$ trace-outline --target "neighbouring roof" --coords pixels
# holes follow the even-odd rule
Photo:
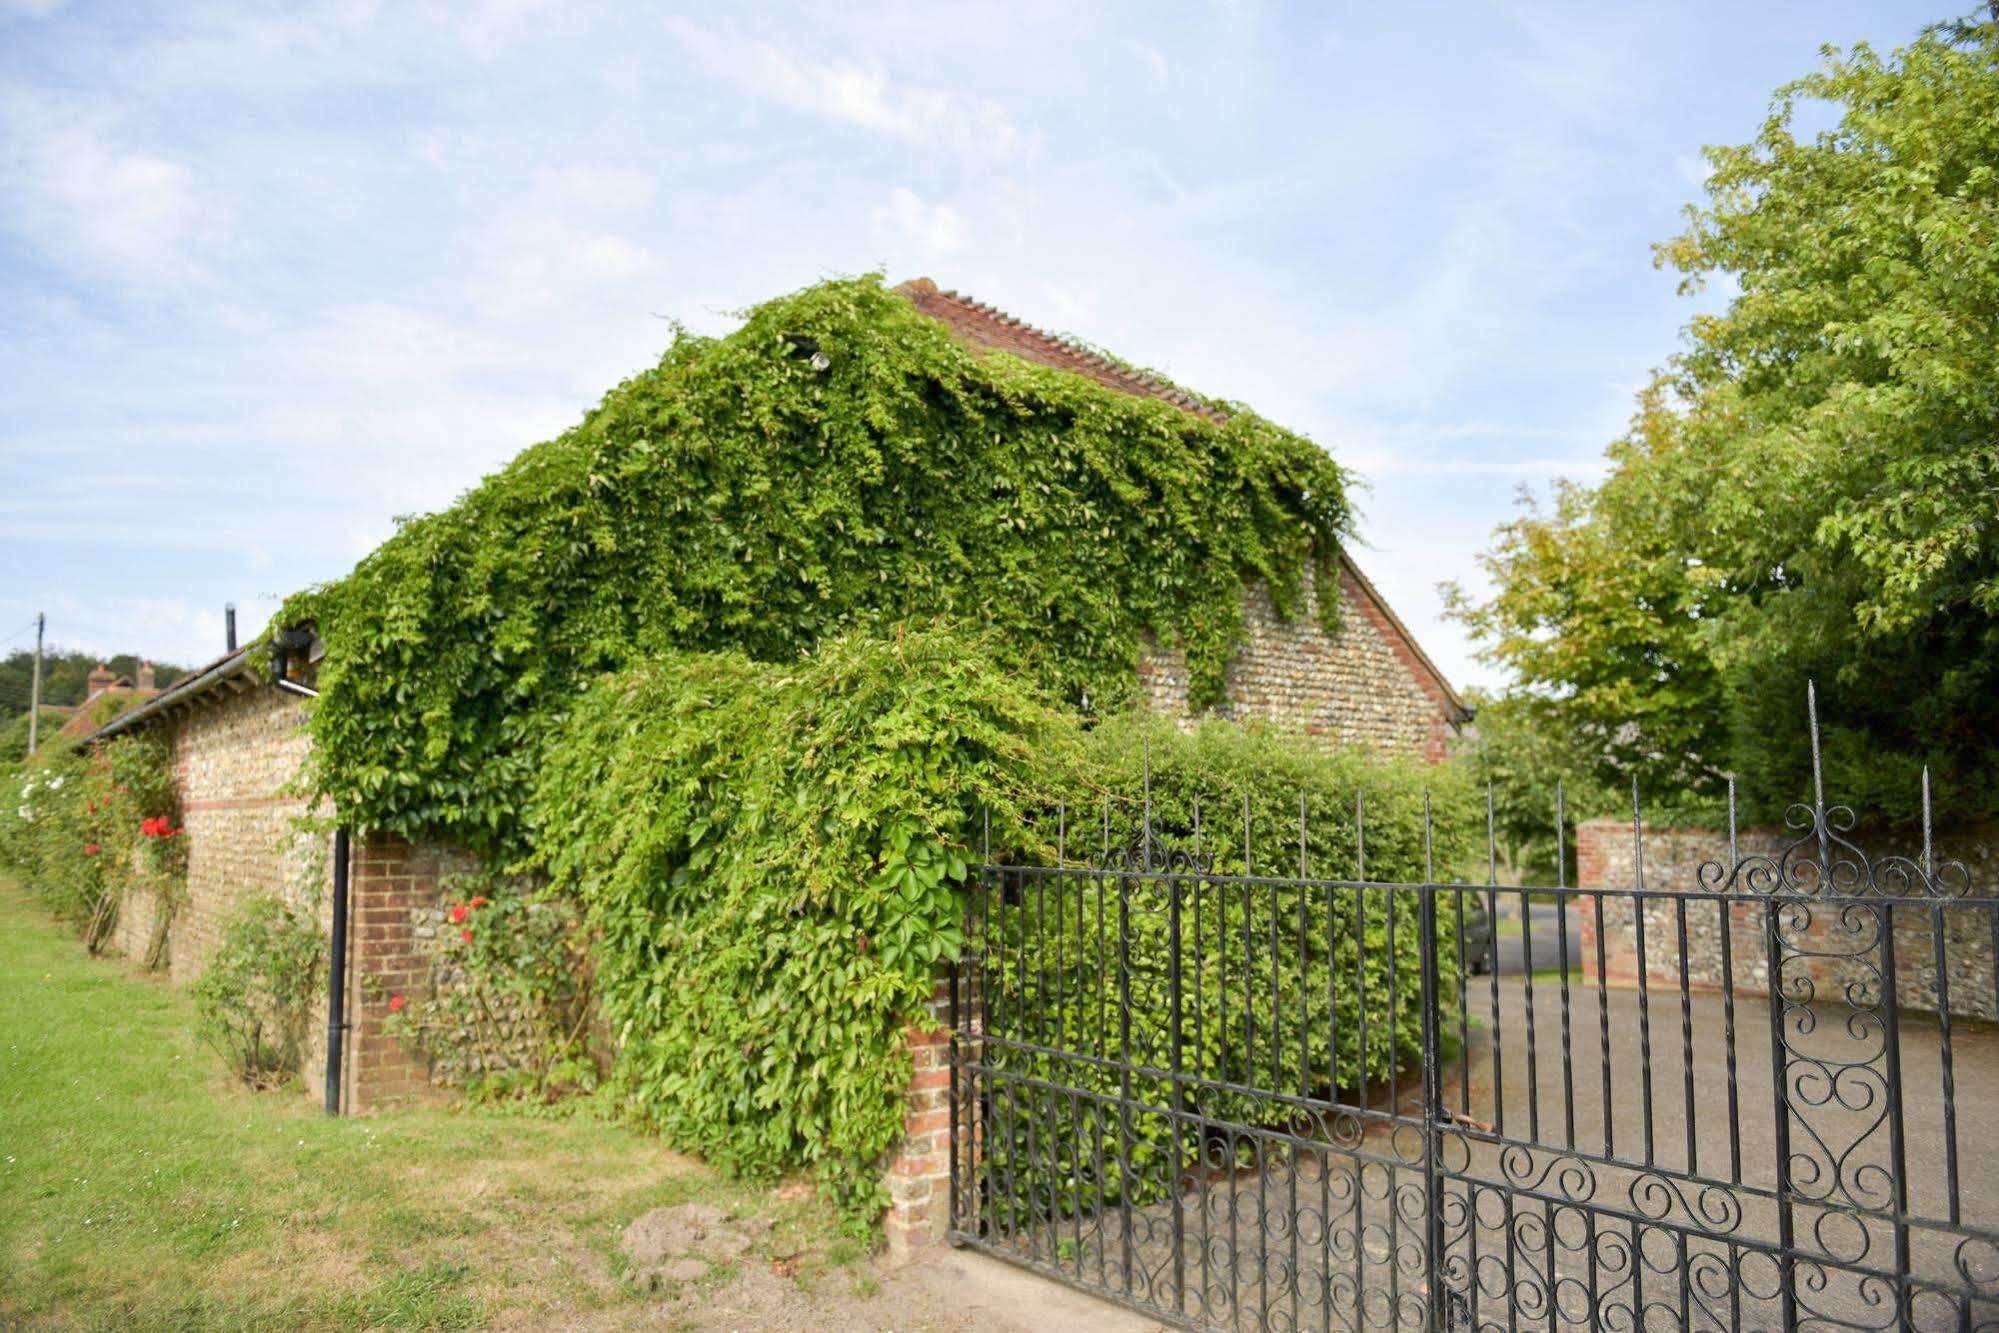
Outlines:
[[[980,350],[1004,350],[1036,364],[1079,374],[1124,393],[1154,398],[1218,423],[1227,421],[1229,414],[1154,376],[1124,367],[1081,342],[1051,334],[997,308],[958,291],[941,289],[930,278],[915,278],[895,288],[920,311],[944,324],[960,341]],[[1395,652],[1454,724],[1468,722],[1472,712],[1369,580],[1343,549],[1338,558],[1350,592],[1383,632]]]

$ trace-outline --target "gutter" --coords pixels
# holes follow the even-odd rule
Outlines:
[[[236,679],[250,670],[249,649],[245,647],[228,654],[200,670],[183,677],[151,699],[119,715],[76,741],[76,747],[80,749],[93,742],[121,734]]]

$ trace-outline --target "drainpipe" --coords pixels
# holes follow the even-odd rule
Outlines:
[[[279,689],[311,698],[318,698],[318,691],[289,679],[290,660],[295,656],[303,663],[312,643],[311,631],[293,628],[276,631],[270,638],[273,682]]]
[[[333,891],[329,970],[327,1052],[324,1102],[326,1114],[339,1115],[340,1105],[343,1036],[346,1026],[344,1015],[344,998],[347,963],[347,929],[349,832],[345,827],[336,829],[333,840]]]

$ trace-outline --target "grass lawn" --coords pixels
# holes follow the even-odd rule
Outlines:
[[[772,1219],[773,1229],[743,1264],[783,1259],[805,1285],[858,1257],[808,1190],[775,1192],[730,1181],[638,1134],[584,1116],[558,1120],[433,1108],[362,1118],[329,1118],[299,1092],[253,1094],[232,1081],[215,1055],[194,1043],[186,997],[116,961],[91,960],[10,881],[0,877],[0,1328],[458,1328],[480,1326],[642,1322],[651,1293],[625,1277],[617,1240],[627,1222],[650,1207],[697,1200]],[[731,1275],[719,1269],[700,1281],[721,1284]]]

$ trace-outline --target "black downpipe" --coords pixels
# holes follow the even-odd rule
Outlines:
[[[324,1105],[327,1115],[338,1115],[340,1110],[342,1046],[345,1027],[344,1012],[344,984],[346,975],[349,836],[347,828],[337,828],[333,840],[333,890],[329,974],[327,1052]]]

